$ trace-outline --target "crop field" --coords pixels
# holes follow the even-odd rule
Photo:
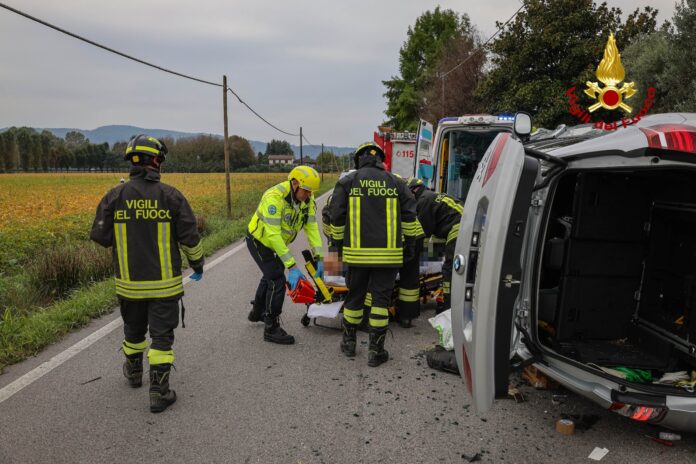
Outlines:
[[[126,173],[96,174],[92,173],[78,174],[0,174],[0,271],[5,274],[12,274],[14,268],[23,266],[48,247],[63,241],[87,240],[97,204],[106,192],[117,184]],[[225,217],[225,174],[198,174],[164,173],[163,181],[178,188],[188,199],[195,213],[208,218]],[[231,190],[233,218],[247,217],[265,189],[286,178],[287,174],[279,173],[241,173],[231,175]]]
[[[107,191],[117,185],[127,173],[70,173],[66,174],[0,174],[0,374],[4,366],[26,358],[70,331],[85,324],[92,318],[110,312],[116,302],[112,278],[112,252],[90,242],[89,233],[97,205]],[[232,221],[226,218],[225,174],[199,174],[163,173],[162,181],[178,188],[187,198],[199,220],[198,226],[203,238],[204,253],[208,255],[243,236],[248,220],[266,189],[287,178],[287,173],[240,173],[231,175]],[[327,175],[319,194],[333,187],[337,176]]]

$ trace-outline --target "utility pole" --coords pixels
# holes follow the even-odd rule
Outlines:
[[[227,218],[232,219],[231,210],[231,201],[230,182],[229,159],[228,127],[227,100],[227,80],[226,75],[223,75],[223,101],[224,123],[224,161],[226,184],[226,200]]]
[[[303,164],[303,140],[302,127],[300,127],[300,164]]]
[[[324,158],[322,158],[321,173],[321,179],[323,182],[324,178]],[[321,147],[321,151],[319,156],[322,156],[324,152],[324,145],[322,142]]]

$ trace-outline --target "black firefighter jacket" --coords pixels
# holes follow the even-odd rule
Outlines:
[[[185,197],[174,187],[161,183],[159,172],[134,165],[131,169],[129,182],[119,185],[108,192],[98,206],[90,237],[104,247],[113,247],[116,289],[119,298],[129,300],[174,299],[183,295],[183,288],[181,271],[182,261],[179,251],[179,245],[193,269],[201,272],[204,262],[203,251],[193,212]]]
[[[463,207],[462,203],[449,195],[442,193],[438,193],[425,189],[417,197],[417,204],[418,218],[427,237],[432,236],[449,242],[457,238]]]
[[[417,219],[415,198],[404,182],[385,170],[381,162],[376,157],[362,156],[358,170],[339,180],[331,197],[330,214],[330,222],[332,243],[342,250],[343,261],[350,266],[365,267],[401,267],[404,259],[404,239],[408,247],[417,239],[424,236],[423,231]]]

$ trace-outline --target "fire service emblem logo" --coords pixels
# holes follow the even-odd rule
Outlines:
[[[595,128],[609,130],[615,130],[620,127],[626,127],[637,122],[648,113],[649,109],[653,106],[655,95],[655,87],[648,87],[643,106],[635,116],[630,116],[634,108],[625,102],[635,95],[637,91],[634,87],[635,82],[623,82],[625,78],[625,70],[622,64],[620,55],[613,33],[609,37],[604,51],[604,55],[598,66],[595,75],[600,83],[587,81],[584,93],[595,102],[585,109],[578,104],[579,98],[575,93],[576,85],[566,91],[569,107],[569,113],[584,123],[593,123]],[[592,120],[591,114],[600,108],[608,110],[614,110],[620,107],[627,115],[618,121],[608,122],[601,120]]]
[[[634,82],[626,82],[619,89],[618,84],[624,80],[625,72],[613,34],[610,34],[604,52],[604,56],[597,68],[596,75],[597,79],[605,85],[602,89],[597,82],[586,81],[587,88],[583,91],[591,98],[599,101],[588,108],[589,112],[595,112],[600,106],[608,110],[613,110],[619,107],[628,113],[632,113],[632,108],[622,101],[625,99],[629,99],[637,92],[634,88]]]

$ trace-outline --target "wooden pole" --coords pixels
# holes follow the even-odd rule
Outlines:
[[[324,158],[322,158],[321,175],[321,179],[323,182],[324,178]],[[321,147],[320,157],[321,155],[322,157],[324,150],[324,145],[322,142]]]
[[[226,185],[226,198],[227,218],[232,219],[231,208],[230,174],[229,165],[229,153],[228,130],[227,98],[227,80],[226,75],[223,75],[223,101],[224,123],[224,161]]]
[[[303,164],[303,142],[302,127],[300,127],[300,164]]]

